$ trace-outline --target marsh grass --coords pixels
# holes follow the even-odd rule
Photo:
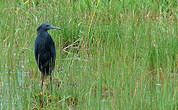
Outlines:
[[[23,0],[9,1],[5,0],[0,2],[0,50],[1,54],[0,59],[0,109],[4,110],[9,109],[72,109],[72,108],[84,110],[130,110],[178,110],[178,62],[177,54],[178,47],[177,34],[177,0],[171,0],[170,1],[164,0],[153,1],[147,0],[144,1],[140,0],[123,0],[119,1],[115,0],[64,0]],[[56,26],[63,28],[63,31],[49,31],[55,42],[57,51],[56,68],[53,77],[54,94],[50,95],[49,80],[46,81],[45,90],[41,92],[40,85],[40,73],[37,67],[33,53],[37,27],[42,23],[46,21]]]

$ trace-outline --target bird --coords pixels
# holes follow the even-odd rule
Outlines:
[[[35,47],[34,51],[35,57],[36,62],[41,73],[41,88],[43,91],[43,86],[44,78],[45,76],[49,76],[50,74],[50,79],[51,93],[52,95],[52,89],[53,91],[52,84],[52,72],[53,72],[55,67],[56,53],[55,43],[52,38],[50,34],[49,35],[48,30],[52,29],[61,30],[61,28],[57,27],[54,26],[46,22],[42,24],[37,28],[37,36],[35,40]]]

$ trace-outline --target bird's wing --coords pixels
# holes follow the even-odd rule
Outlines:
[[[50,52],[51,50],[51,55],[54,60],[56,59],[56,51],[54,41],[51,45]]]
[[[46,48],[49,52],[51,59],[50,59],[54,64],[56,57],[56,51],[54,42],[51,37],[52,36],[47,37],[50,38],[46,41],[49,41],[46,46]]]
[[[39,38],[41,37],[37,37],[35,41],[35,52],[34,50],[35,54],[35,58],[38,65],[38,66],[42,65],[40,66],[47,66],[49,61],[47,60],[50,59],[50,54],[46,52],[44,45],[44,41],[41,39]]]
[[[51,37],[50,36],[51,41],[50,39],[50,51],[51,61],[52,69],[51,67],[50,72],[52,72],[53,71],[55,66],[56,52],[55,44]]]

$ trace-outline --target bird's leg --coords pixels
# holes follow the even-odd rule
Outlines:
[[[52,93],[52,89],[53,91],[52,84],[52,72],[50,72],[50,79],[51,91],[51,95]]]
[[[41,88],[43,91],[43,85],[44,79],[44,75],[42,73],[41,79],[42,79],[41,84]]]

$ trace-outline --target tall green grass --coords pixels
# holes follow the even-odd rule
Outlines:
[[[159,0],[155,1],[147,0],[82,0],[23,0],[5,1],[0,0],[0,7],[0,66],[0,109],[5,110],[10,109],[61,109],[63,110],[72,108],[82,110],[178,110],[178,56],[177,21],[178,13],[176,0]],[[36,29],[42,22],[48,22],[63,29],[62,31],[49,31],[55,42],[56,46],[57,55],[55,72],[53,72],[53,78],[54,94],[50,95],[50,90],[48,86],[49,80],[46,81],[46,88],[43,93],[40,88],[40,73],[37,67],[34,56],[34,41],[36,37]]]

